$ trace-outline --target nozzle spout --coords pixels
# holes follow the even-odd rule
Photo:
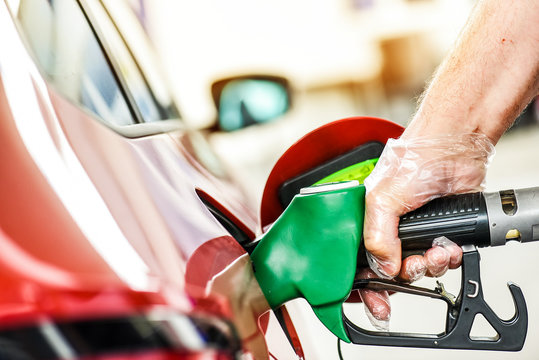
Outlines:
[[[355,182],[350,182],[336,187],[332,184],[316,186],[316,190],[297,195],[283,213],[263,236],[251,256],[256,277],[270,305],[275,308],[294,298],[302,297],[306,299],[322,323],[337,336],[345,341],[349,340],[343,325],[342,304],[350,294],[355,276],[357,257],[363,228],[365,187]]]

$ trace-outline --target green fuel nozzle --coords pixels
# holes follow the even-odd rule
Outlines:
[[[350,181],[315,186],[303,189],[261,238],[251,257],[256,277],[271,307],[276,308],[290,300],[301,297],[306,299],[321,322],[338,337],[347,342],[351,342],[343,325],[342,305],[351,292],[356,271],[357,257],[363,230],[365,188],[357,181]]]

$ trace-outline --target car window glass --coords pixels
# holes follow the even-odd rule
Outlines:
[[[53,85],[67,97],[98,116],[106,122],[115,125],[124,125],[133,124],[135,120],[130,111],[125,97],[111,68],[109,63],[76,0],[21,0],[18,8],[13,9],[16,17],[36,58],[39,65],[49,78]]]
[[[135,9],[141,4],[136,1],[100,0],[115,25],[119,30],[118,32],[131,52],[153,95],[159,105],[160,110],[168,118],[179,118],[180,114],[174,103],[170,92],[168,80],[162,71],[162,66],[150,41],[147,33],[141,22],[145,21],[143,15],[140,19],[135,13]]]
[[[144,122],[150,122],[162,120],[169,118],[165,110],[160,105],[150,90],[148,85],[137,64],[133,58],[130,51],[103,8],[97,1],[87,1],[85,4],[91,12],[92,18],[102,34],[103,41],[107,47],[108,51],[113,58],[129,92],[133,99]]]

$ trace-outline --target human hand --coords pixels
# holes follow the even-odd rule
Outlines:
[[[367,189],[364,231],[364,239],[370,265],[372,270],[367,269],[358,275],[365,277],[395,278],[407,282],[415,281],[424,275],[436,277],[444,274],[448,269],[460,266],[462,252],[460,248],[445,238],[437,239],[431,248],[423,256],[419,255],[410,256],[401,262],[401,247],[398,235],[398,225],[400,216],[421,206],[434,198],[446,195],[478,191],[482,190],[487,167],[495,148],[486,136],[474,133],[453,135],[441,135],[430,137],[406,137],[406,133],[399,139],[389,139],[383,153],[373,172],[364,182]],[[366,290],[361,292],[361,296],[369,311],[371,319],[376,327],[386,328],[390,313],[390,309],[387,292],[375,292]]]

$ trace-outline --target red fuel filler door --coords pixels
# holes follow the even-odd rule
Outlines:
[[[331,122],[312,131],[301,138],[286,151],[275,164],[266,183],[261,204],[261,226],[264,228],[275,221],[302,187],[307,187],[328,176],[344,168],[370,159],[379,157],[387,140],[399,137],[405,128],[387,120],[371,117],[352,117]]]

